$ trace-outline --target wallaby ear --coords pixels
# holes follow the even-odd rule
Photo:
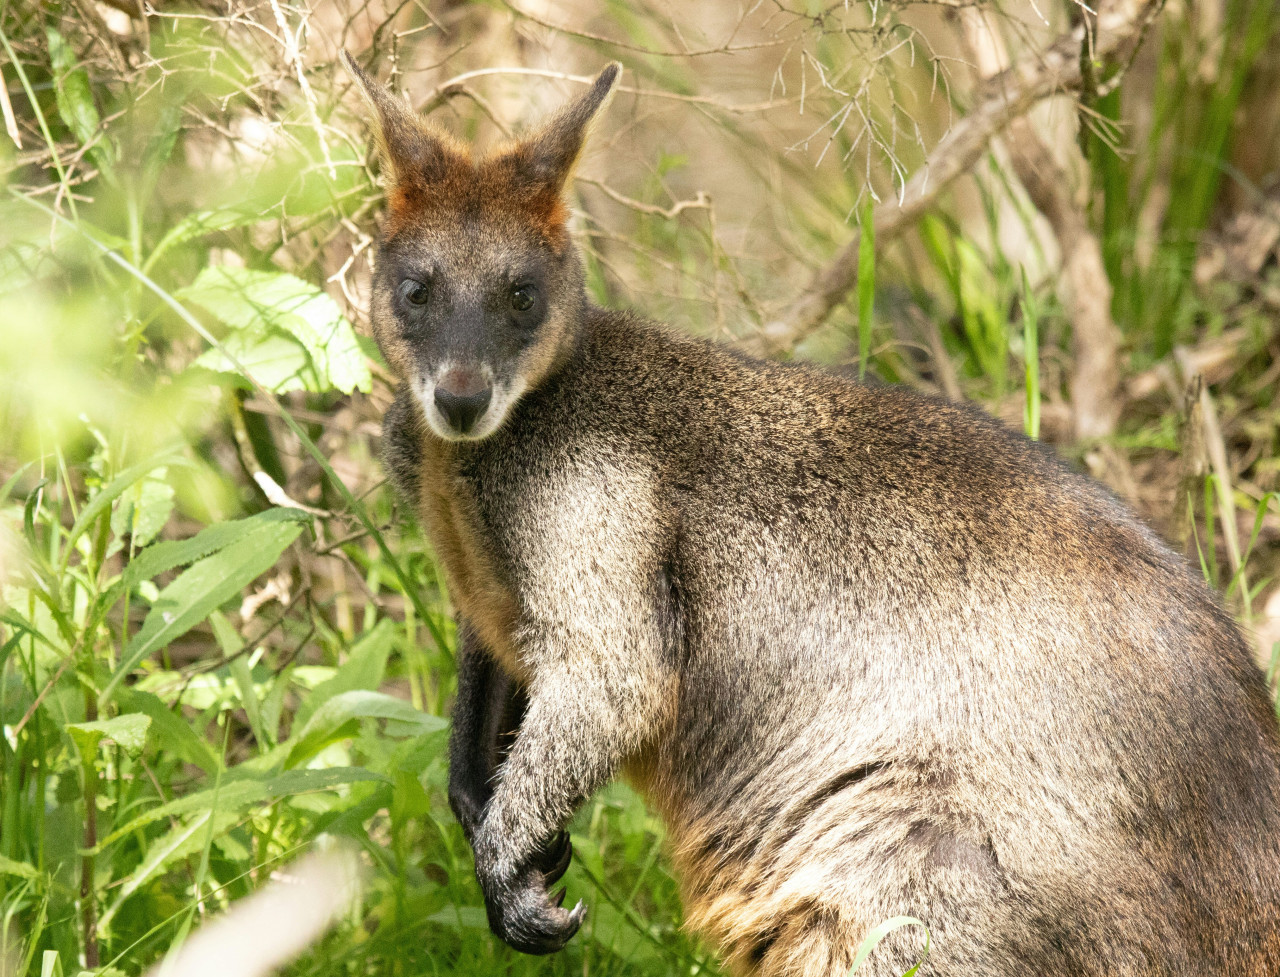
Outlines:
[[[621,63],[612,62],[603,69],[586,92],[568,102],[531,134],[520,142],[510,154],[521,174],[531,181],[558,193],[567,181],[581,153],[591,122],[608,103],[622,71]]]
[[[375,129],[384,163],[389,168],[392,181],[397,185],[431,183],[443,179],[451,165],[463,158],[450,137],[434,128],[419,116],[406,101],[390,92],[387,87],[370,78],[345,49],[341,57],[376,116]]]

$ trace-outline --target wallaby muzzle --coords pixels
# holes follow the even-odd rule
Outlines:
[[[467,434],[487,410],[491,402],[493,391],[491,386],[479,371],[454,368],[448,371],[436,385],[433,398],[436,407],[447,423],[460,434]]]

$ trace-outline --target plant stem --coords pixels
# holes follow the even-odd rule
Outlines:
[[[99,967],[99,950],[96,931],[96,907],[94,887],[97,835],[96,803],[97,787],[96,753],[82,757],[84,782],[83,797],[85,812],[84,853],[82,857],[80,890],[82,921],[85,945],[85,966],[90,969]],[[90,688],[85,691],[85,710],[86,720],[91,722],[97,720],[97,694]]]

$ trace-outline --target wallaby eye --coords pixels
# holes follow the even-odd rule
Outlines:
[[[430,296],[430,289],[425,283],[412,279],[406,279],[401,283],[400,291],[405,300],[414,306],[421,306],[427,304]]]
[[[525,312],[531,309],[535,302],[536,290],[533,285],[526,284],[514,286],[510,291],[510,304],[513,310],[520,312]]]

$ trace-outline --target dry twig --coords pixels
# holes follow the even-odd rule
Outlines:
[[[336,172],[329,152],[327,138],[316,108],[316,99],[307,78],[300,49],[299,39],[306,27],[306,15],[303,16],[296,33],[291,33],[286,17],[277,0],[270,0],[270,6],[280,32],[279,41],[284,51],[286,60],[294,70],[309,120],[315,132],[320,150],[323,156],[330,180],[336,180]]]
[[[1104,264],[1100,242],[1089,227],[1084,208],[1072,192],[1069,174],[1061,167],[1027,116],[1011,121],[1006,142],[1016,176],[1036,209],[1046,218],[1058,242],[1068,319],[1071,323],[1074,349],[1071,383],[1071,400],[1074,434],[1078,440],[1100,438],[1112,434],[1120,414],[1120,370],[1117,362],[1122,338],[1110,314],[1112,291]],[[1008,54],[1002,39],[986,11],[972,7],[960,13],[962,33],[979,75],[986,79],[998,75],[1008,67]],[[1072,152],[1080,153],[1073,141]]]
[[[884,244],[908,228],[931,207],[939,194],[980,160],[993,137],[1047,96],[1077,89],[1082,81],[1079,51],[1084,36],[1082,27],[1066,33],[1046,49],[1023,56],[1013,66],[991,79],[980,89],[974,108],[942,138],[921,168],[909,180],[898,197],[882,202],[873,213],[877,243]],[[789,349],[820,326],[855,284],[861,234],[857,232],[777,319],[742,344],[758,353],[776,353]],[[1097,58],[1127,58],[1162,5],[1160,0],[1120,0],[1099,12],[1096,24],[1095,50]]]
[[[637,212],[662,217],[669,220],[673,219],[685,210],[694,209],[708,209],[711,205],[710,198],[705,191],[699,190],[693,199],[678,200],[669,208],[645,203],[623,195],[604,182],[578,176],[575,181],[595,187],[610,199]]]
[[[544,69],[512,66],[476,69],[462,73],[437,86],[416,107],[421,114],[428,114],[461,88],[469,80],[480,77],[508,75],[540,77],[589,85],[594,81],[594,76],[578,75]],[[798,97],[771,99],[761,102],[737,104],[725,103],[707,96],[689,95],[658,89],[645,89],[619,84],[614,89],[616,93],[671,100],[694,105],[702,105],[725,113],[744,114],[763,112],[798,102]]]
[[[1217,410],[1207,385],[1201,381],[1198,385],[1198,408],[1203,431],[1203,441],[1209,464],[1216,481],[1215,496],[1229,563],[1233,576],[1242,573],[1242,554],[1240,546],[1232,474]],[[1189,372],[1193,365],[1183,349],[1175,349],[1174,356],[1186,383],[1190,383],[1195,375]],[[1252,617],[1247,581],[1242,580],[1241,595],[1246,618]]]
[[[743,9],[728,40],[721,45],[702,48],[691,48],[687,46],[680,50],[664,50],[652,48],[553,23],[530,11],[521,8],[510,2],[506,2],[506,6],[517,16],[547,29],[555,34],[569,36],[652,57],[675,58],[694,58],[703,56],[728,54],[777,47],[786,43],[785,39],[775,38],[762,42],[734,44],[733,39],[739,32],[751,9]]]

